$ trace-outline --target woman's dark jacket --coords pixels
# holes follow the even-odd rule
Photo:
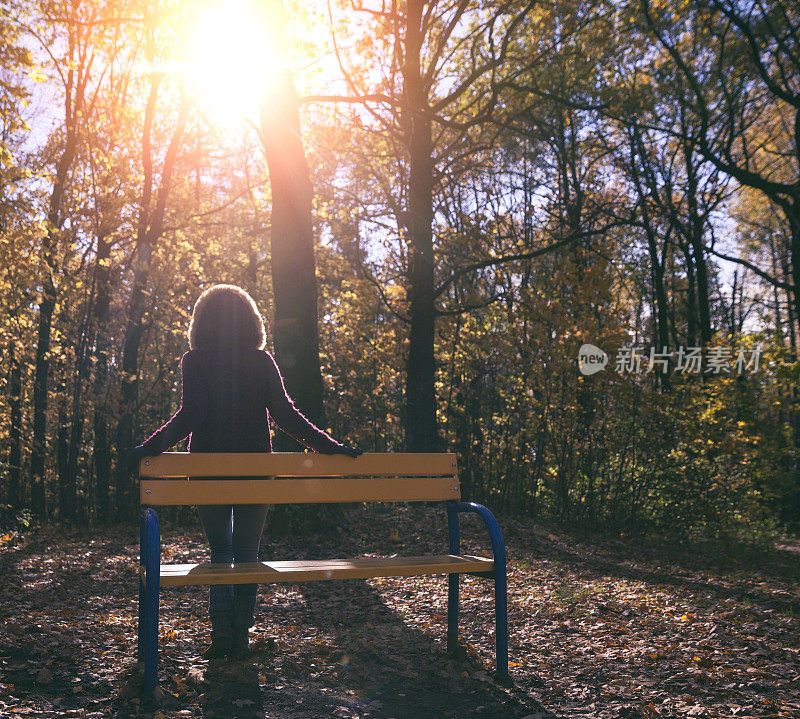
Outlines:
[[[285,390],[281,374],[271,354],[264,350],[250,349],[233,349],[228,347],[224,354],[202,349],[189,350],[181,360],[182,386],[181,406],[174,416],[144,442],[143,447],[148,455],[159,455],[190,434],[189,452],[272,452],[269,424],[270,415],[280,428],[308,447],[323,453],[334,453],[341,445],[314,425],[297,409]]]

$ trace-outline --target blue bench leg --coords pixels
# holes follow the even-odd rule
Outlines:
[[[452,654],[458,649],[459,584],[460,574],[448,574],[448,608],[447,631],[447,652]],[[447,506],[448,520],[449,553],[456,555],[460,555],[460,537],[458,515],[449,501]]]
[[[501,571],[495,570],[495,609],[496,631],[496,671],[498,680],[502,682],[510,681],[508,662],[508,633],[507,610],[507,581],[505,562]]]
[[[145,586],[142,580],[141,569],[145,566],[146,546],[146,528],[145,515],[143,512],[140,521],[140,561],[138,607],[137,648],[137,662],[143,662],[145,654]]]
[[[146,536],[146,556],[145,561],[146,575],[144,621],[145,646],[144,651],[144,660],[145,664],[143,690],[144,694],[151,694],[157,683],[159,599],[160,569],[160,537],[158,517],[155,511],[149,508],[145,512]]]
[[[453,551],[453,540],[455,536],[456,548],[460,547],[457,514],[465,512],[477,514],[483,519],[489,533],[492,546],[494,566],[493,574],[480,576],[494,576],[495,590],[496,653],[496,677],[499,683],[510,685],[512,681],[509,673],[508,662],[507,584],[507,565],[505,545],[500,527],[492,513],[482,505],[464,502],[449,501],[448,508],[449,533],[451,541],[451,553],[459,553]]]

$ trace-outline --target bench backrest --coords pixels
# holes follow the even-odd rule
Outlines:
[[[141,503],[149,505],[172,505],[321,503],[375,501],[431,501],[460,499],[456,455],[448,453],[372,453],[353,458],[342,455],[325,455],[317,453],[166,453],[142,459],[139,467]]]

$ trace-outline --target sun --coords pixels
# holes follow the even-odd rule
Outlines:
[[[238,119],[255,117],[260,103],[273,86],[276,79],[286,68],[286,60],[279,30],[283,21],[279,13],[279,3],[251,0],[219,0],[199,8],[188,30],[187,55],[184,65],[186,79],[206,110],[218,119],[226,122]]]

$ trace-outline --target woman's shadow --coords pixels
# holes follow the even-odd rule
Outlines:
[[[488,717],[510,719],[529,715],[554,716],[519,686],[507,691],[493,681],[494,666],[485,667],[475,651],[470,654],[462,650],[451,656],[445,652],[447,578],[439,575],[432,580],[442,584],[435,596],[425,596],[403,589],[424,578],[411,577],[385,581],[392,583],[391,600],[397,608],[389,606],[378,588],[365,580],[337,580],[300,583],[290,590],[286,584],[260,587],[259,623],[253,634],[278,633],[267,641],[261,638],[256,641],[252,658],[264,667],[264,695],[267,706],[278,716],[347,716],[436,718],[445,717]],[[294,547],[292,554],[315,556],[353,556],[351,541],[346,540],[327,546]],[[494,633],[493,602],[488,602],[477,620],[483,634]],[[462,604],[465,636],[469,633],[469,625],[475,618],[473,608]],[[414,612],[417,624],[427,625],[425,632],[408,622],[403,613]],[[421,546],[406,546],[402,554],[425,554]],[[381,555],[397,551],[397,547],[377,546],[373,550]],[[494,589],[491,580],[481,588],[491,598]],[[285,545],[268,549],[265,554],[286,549]]]
[[[306,603],[303,620],[315,625],[331,636],[331,644],[341,655],[338,675],[340,687],[351,697],[346,706],[358,712],[379,702],[377,716],[435,718],[446,716],[509,718],[544,712],[540,704],[522,691],[508,692],[496,685],[493,679],[494,666],[486,667],[476,654],[468,654],[462,647],[452,656],[445,652],[446,610],[436,597],[425,598],[431,603],[423,611],[433,619],[427,631],[422,631],[408,622],[400,612],[388,606],[378,590],[365,580],[346,580],[338,582],[321,582],[299,586]],[[493,629],[493,611],[480,619],[486,622],[486,633]],[[414,582],[415,578],[403,578],[401,582]],[[441,642],[434,640],[435,633],[440,633]],[[487,582],[486,592],[492,592],[491,584]],[[445,576],[437,578],[446,586]]]

